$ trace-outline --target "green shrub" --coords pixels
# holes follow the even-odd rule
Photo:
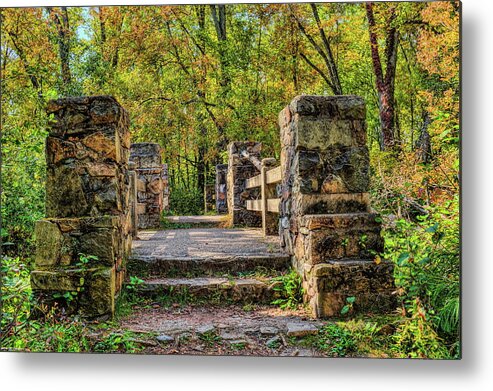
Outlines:
[[[133,333],[126,331],[121,333],[119,332],[112,332],[104,337],[99,341],[95,343],[93,348],[95,352],[106,353],[137,353],[143,350],[143,348],[138,342],[135,338]]]
[[[195,188],[190,190],[185,189],[177,187],[170,189],[170,215],[202,215],[204,206],[203,195],[201,191]]]
[[[27,103],[23,103],[27,105],[22,110],[32,110],[37,113],[34,118],[32,112],[22,114],[31,119],[22,121],[21,116],[8,116],[2,130],[2,140],[1,211],[2,223],[1,236],[3,253],[8,255],[25,257],[32,253],[34,246],[33,240],[34,222],[44,217],[45,209],[45,166],[44,146],[47,133],[45,130],[47,117],[41,109],[32,107]]]
[[[402,334],[399,344],[412,356],[421,357],[435,357],[445,351],[435,346],[435,342],[446,347],[452,357],[458,357],[460,353],[459,333],[460,319],[459,297],[460,293],[460,259],[458,196],[441,208],[431,209],[428,216],[418,218],[418,222],[414,223],[401,219],[396,222],[394,229],[389,229],[385,231],[386,247],[386,257],[395,261],[395,280],[404,313],[406,317],[398,332]],[[412,335],[416,343],[411,343]]]
[[[334,323],[328,323],[320,328],[317,334],[304,337],[299,340],[291,338],[290,342],[299,345],[316,349],[333,357],[343,357],[355,352],[357,347],[355,340],[351,332],[338,324]]]
[[[30,272],[27,265],[17,257],[13,258],[3,255],[1,267],[1,310],[2,310],[0,322],[0,343],[6,338],[16,333],[18,329],[23,327],[29,316],[31,291],[29,279]]]
[[[290,273],[273,278],[272,280],[275,284],[273,290],[279,293],[280,297],[272,302],[272,304],[277,305],[282,309],[294,309],[298,307],[303,301],[303,293],[302,282],[301,278],[295,270],[291,270]]]

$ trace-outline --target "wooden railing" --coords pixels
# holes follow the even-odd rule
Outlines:
[[[277,163],[274,158],[267,158],[260,160],[245,153],[241,155],[248,159],[259,169],[260,174],[250,178],[245,181],[245,188],[250,189],[260,187],[260,198],[255,200],[247,200],[246,203],[247,210],[254,211],[258,211],[262,213],[262,226],[264,235],[278,235],[278,219],[280,200],[277,196],[276,185],[282,181],[281,166],[274,167]]]

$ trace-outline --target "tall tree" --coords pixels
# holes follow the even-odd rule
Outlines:
[[[379,98],[379,113],[382,139],[381,144],[381,148],[385,150],[392,149],[398,144],[398,139],[396,125],[396,105],[394,96],[399,34],[395,24],[396,16],[396,10],[395,5],[391,5],[389,11],[389,16],[386,21],[385,44],[384,53],[385,71],[384,71],[381,57],[379,51],[379,47],[376,22],[374,12],[374,4],[371,2],[365,3],[368,24],[372,63],[375,76],[376,86]]]
[[[330,42],[330,38],[326,33],[322,24],[316,4],[310,3],[311,11],[317,27],[318,34],[322,43],[320,44],[310,32],[308,28],[304,24],[301,18],[297,13],[292,6],[290,6],[291,14],[299,29],[311,45],[322,59],[325,65],[326,71],[324,71],[311,60],[309,58],[306,54],[301,51],[300,55],[306,63],[316,71],[317,71],[333,92],[336,95],[342,95],[343,91],[333,53]]]
[[[52,7],[47,7],[48,12],[57,32],[57,40],[59,48],[59,54],[62,80],[61,89],[62,93],[66,94],[70,92],[72,82],[72,78],[70,64],[70,30],[69,17],[67,7],[62,7],[55,9]]]

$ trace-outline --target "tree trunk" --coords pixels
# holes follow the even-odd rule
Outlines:
[[[58,41],[61,70],[61,75],[63,84],[62,91],[65,94],[69,93],[72,80],[70,68],[70,30],[68,12],[67,7],[60,7],[60,12],[54,11],[53,7],[46,7],[57,30],[58,36],[57,41]]]
[[[423,123],[421,128],[421,132],[418,140],[416,144],[416,155],[419,162],[425,164],[429,163],[431,161],[432,157],[431,141],[430,136],[428,130],[431,120],[428,112],[424,110],[423,117]]]
[[[229,74],[229,60],[227,59],[226,46],[227,41],[226,24],[226,5],[210,5],[212,17],[216,32],[218,43],[219,58],[221,70],[221,77],[219,81],[221,88],[220,101],[220,105],[224,107],[230,88],[230,84],[231,82]],[[218,142],[215,144],[218,151],[224,150],[228,143],[225,133],[225,126],[221,124],[218,127]],[[216,163],[220,163],[218,160]]]
[[[307,39],[311,45],[322,59],[325,65],[326,71],[324,71],[311,60],[302,52],[299,53],[301,58],[321,76],[335,95],[343,95],[343,90],[340,81],[336,64],[332,52],[329,40],[323,28],[318,12],[317,6],[312,3],[311,6],[312,12],[316,22],[322,45],[320,45],[305,27],[299,17],[295,13],[292,7],[290,6],[291,15],[301,32]]]
[[[394,149],[398,144],[398,140],[396,132],[396,116],[394,92],[398,42],[399,37],[397,29],[393,24],[396,18],[395,7],[391,11],[391,16],[387,22],[388,27],[385,42],[385,56],[386,68],[384,74],[380,57],[379,50],[378,39],[376,31],[376,25],[373,10],[373,3],[365,3],[368,21],[372,63],[374,70],[376,82],[376,87],[379,98],[379,113],[381,128],[382,141],[381,146],[382,150],[387,150]]]

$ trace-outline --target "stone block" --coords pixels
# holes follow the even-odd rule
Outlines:
[[[299,323],[291,322],[287,324],[287,336],[290,337],[304,337],[310,335],[316,335],[318,332],[318,328],[314,325],[310,323]]]
[[[299,189],[302,194],[317,193],[329,194],[336,193],[360,193],[368,191],[369,185],[369,157],[367,147],[332,147],[322,152],[301,150],[297,152],[294,162],[294,166],[297,170],[294,176],[295,184],[299,182]]]
[[[350,317],[360,313],[381,313],[390,312],[395,309],[396,299],[393,293],[394,286],[393,273],[393,264],[389,262],[383,262],[377,265],[375,262],[355,261],[353,262],[339,262],[328,264],[317,265],[313,272],[312,283],[314,287],[312,294],[309,298],[314,316],[323,318],[341,316],[341,310],[347,303],[347,297],[355,297]]]
[[[132,143],[131,146],[131,157],[138,157],[146,155],[160,155],[161,153],[161,148],[159,144],[155,143],[147,143],[143,142],[145,143]]]
[[[345,120],[364,120],[366,115],[366,109],[364,100],[360,97],[351,95],[343,96],[327,96],[305,95],[301,95],[294,98],[289,105],[290,113],[292,116],[296,114],[303,116],[328,116],[331,118]]]
[[[291,200],[292,208],[288,208],[284,213],[288,213],[291,209],[295,210],[298,215],[327,214],[334,213],[350,213],[367,212],[369,209],[369,197],[368,193],[343,193],[341,194],[300,194]]]
[[[39,290],[56,292],[75,291],[84,286],[85,280],[85,276],[89,273],[91,273],[95,270],[89,269],[85,270],[77,269],[71,270],[33,270],[31,273],[31,284],[33,290]]]
[[[145,193],[146,189],[146,183],[145,181],[141,179],[137,179],[136,183],[137,191],[143,193]]]
[[[38,269],[47,269],[55,267],[72,267],[80,262],[80,254],[98,256],[98,260],[89,261],[91,267],[102,265],[110,266],[114,264],[119,246],[120,235],[118,217],[109,217],[70,219],[47,219],[36,222],[35,230],[36,240],[36,247],[35,264]]]
[[[294,125],[297,127],[297,136],[295,145],[297,149],[318,150],[324,150],[336,146],[357,146],[358,139],[353,137],[355,130],[352,120],[343,120],[319,117],[302,117],[296,116],[296,121]]]
[[[103,159],[112,161],[120,163],[122,160],[122,153],[118,143],[115,141],[120,139],[119,138],[115,129],[111,134],[101,132],[92,133],[81,139],[80,143],[84,146],[91,152],[96,154],[92,156],[98,156],[101,160]]]
[[[302,243],[303,251],[308,257],[308,264],[316,264],[339,259],[364,259],[373,258],[374,253],[383,251],[383,239],[380,235],[380,225],[376,220],[377,215],[368,213],[355,213],[353,214],[321,215],[314,215],[304,216],[299,219],[299,229],[301,236],[298,235],[297,241]]]
[[[55,266],[61,263],[64,264],[69,264],[72,257],[72,255],[66,248],[66,236],[64,236],[57,224],[46,220],[40,220],[35,223],[36,252],[35,257],[35,263],[37,267]],[[69,261],[65,260],[68,256]]]
[[[115,268],[91,269],[77,269],[48,271],[34,270],[31,274],[31,283],[34,295],[47,297],[47,301],[55,301],[54,294],[59,293],[63,295],[66,292],[72,292],[73,298],[68,302],[62,303],[62,306],[70,313],[78,312],[82,316],[90,318],[96,318],[105,315],[112,316],[114,311],[115,289],[116,284],[115,279]]]
[[[91,96],[89,97],[73,97],[60,99],[48,102],[47,109],[47,114],[53,114],[54,118],[50,123],[50,136],[59,137],[69,137],[83,133],[87,134],[102,131],[106,132],[110,129],[119,129],[122,136],[125,134],[124,130],[128,128],[129,122],[128,114],[118,103],[115,98],[108,96]]]
[[[47,170],[46,193],[46,213],[48,217],[65,217],[80,216],[87,214],[88,202],[83,187],[82,179],[77,172],[75,164],[70,165],[56,166],[48,166]]]
[[[140,168],[150,168],[159,167],[161,164],[161,156],[159,155],[144,155],[139,157],[138,162]]]
[[[116,276],[114,267],[110,268],[100,269],[92,273],[86,288],[86,294],[82,295],[81,300],[81,306],[80,311],[81,315],[90,318],[102,316],[108,314],[112,316],[115,308],[115,297],[117,284],[115,280]],[[121,285],[124,281],[120,281],[118,285],[118,290]]]

